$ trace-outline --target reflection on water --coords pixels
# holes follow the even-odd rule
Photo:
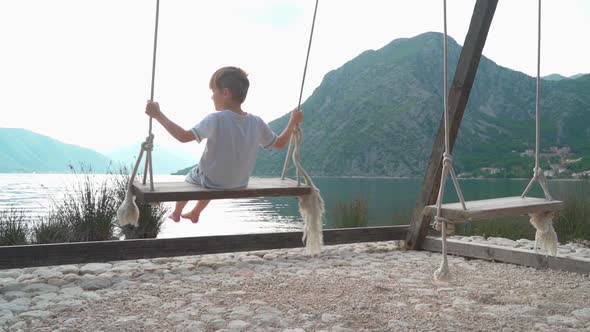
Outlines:
[[[296,197],[278,197],[274,198],[232,199],[212,201],[204,211],[198,224],[194,225],[189,220],[182,220],[179,224],[167,219],[159,237],[182,237],[187,236],[233,234],[300,230],[303,225],[298,211],[298,203]],[[376,226],[408,223],[421,183],[420,179],[364,178],[317,178],[313,180],[320,190],[326,204],[326,217],[325,228],[332,228],[334,211],[339,202],[346,203],[356,198],[363,198],[368,204],[368,226]],[[71,174],[0,174],[0,208],[15,207],[24,209],[33,220],[45,215],[52,202],[63,200],[64,192],[78,184],[84,178]],[[461,187],[467,200],[473,200],[497,197],[520,195],[529,180],[487,179],[485,180],[460,180]],[[555,197],[562,199],[569,195],[586,198],[590,193],[590,181],[549,181],[550,190]],[[449,180],[445,193],[445,202],[457,201],[454,188]],[[155,181],[183,181],[183,176],[158,175]],[[537,184],[531,192],[530,196],[543,196]],[[106,175],[95,175],[96,181],[103,181]],[[171,209],[174,203],[166,203]],[[189,203],[187,209],[192,207],[194,203]]]
[[[178,237],[202,235],[216,235],[301,230],[302,223],[297,210],[297,202],[295,198],[275,202],[263,198],[259,199],[238,199],[216,200],[211,203],[203,213],[198,224],[194,225],[188,220],[183,220],[178,224],[169,219],[165,221],[160,237]],[[65,192],[73,190],[84,179],[84,175],[64,174],[0,174],[0,209],[13,207],[24,210],[27,215],[34,221],[45,215],[54,202],[59,202],[64,199]],[[173,176],[161,175],[156,177],[154,181],[183,181],[184,176]],[[102,183],[108,175],[92,175],[92,179],[98,183]],[[175,206],[173,202],[164,203],[171,208]],[[189,203],[187,208],[193,208]]]
[[[54,198],[62,196],[68,185],[72,185],[74,179],[71,175],[51,174],[0,174],[0,208],[17,207],[26,211],[27,215],[34,217],[44,215]]]

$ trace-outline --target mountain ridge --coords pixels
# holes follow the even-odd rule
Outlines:
[[[85,147],[60,141],[52,137],[22,128],[0,128],[0,173],[69,173],[74,169],[78,171],[90,171],[98,173],[115,172],[121,167],[132,168],[138,155],[141,143],[127,145],[108,152],[104,153]],[[153,171],[157,174],[169,174],[181,167],[198,159],[197,152],[193,155],[179,149],[156,145],[153,154]],[[197,146],[194,151],[199,151]]]
[[[341,66],[328,72],[303,105],[305,120],[301,126],[305,135],[301,155],[303,165],[310,174],[318,176],[364,176],[421,177],[429,160],[434,136],[442,117],[443,82],[442,67],[442,34],[428,31],[415,37],[396,39],[379,49],[364,51]],[[453,153],[456,170],[464,176],[529,177],[534,163],[533,155],[535,140],[535,78],[500,65],[482,55]],[[574,78],[541,81],[541,145],[543,169],[554,173],[547,176],[572,176],[590,173],[590,73]],[[7,128],[0,128],[0,172],[69,172],[68,166],[83,156],[99,164],[110,163],[110,159],[125,158],[125,163],[133,163],[139,147],[122,147],[117,158],[115,152],[110,156],[22,129],[21,139],[7,134]],[[260,151],[254,174],[260,176],[276,176],[281,172],[286,151]],[[448,38],[449,82],[453,77],[461,47],[454,39]],[[153,166],[163,165],[156,158],[171,160],[181,159],[178,153],[157,146]],[[277,134],[286,126],[289,114],[268,123]],[[171,166],[165,174],[183,167]],[[184,167],[194,162],[179,160]]]
[[[0,128],[0,141],[2,144],[0,147],[0,172],[10,173],[19,172],[26,172],[55,173],[70,172],[71,167],[78,168],[83,164],[92,167],[94,171],[103,172],[107,170],[111,162],[109,158],[91,149],[72,144],[62,142],[48,136],[41,134],[22,128]]]
[[[307,170],[315,175],[421,177],[430,156],[435,131],[438,127],[442,116],[442,35],[433,31],[410,38],[397,39],[378,50],[366,51],[338,68],[327,73],[321,83],[302,106],[305,112],[305,120],[302,126],[305,136],[301,157]],[[495,176],[522,177],[530,176],[532,157],[525,152],[534,148],[535,79],[525,74],[496,64],[492,59],[482,56],[455,147],[456,166],[464,175],[481,176],[484,168],[504,169]],[[586,143],[590,140],[590,129],[583,123],[590,123],[589,104],[590,74],[575,79],[559,81],[543,81],[542,86],[542,150],[568,147],[571,153],[547,157],[542,167],[550,169],[559,162],[548,160],[554,157],[563,163],[570,157],[582,157],[586,164],[590,153]],[[276,175],[281,172],[285,151],[274,151],[260,154],[255,174]],[[452,77],[462,48],[454,39],[448,38],[449,81]],[[277,133],[286,125],[288,114],[270,123],[271,128]],[[575,136],[571,131],[583,133]],[[566,107],[568,112],[559,112]]]

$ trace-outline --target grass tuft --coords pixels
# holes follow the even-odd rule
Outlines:
[[[368,204],[365,198],[358,197],[354,199],[347,203],[342,202],[338,202],[334,210],[334,228],[345,228],[366,227],[368,223],[368,219],[367,215],[368,209]]]
[[[29,236],[30,231],[28,227],[29,221],[24,212],[24,210],[11,207],[11,208],[0,210],[0,246],[20,245],[27,244],[27,240]]]

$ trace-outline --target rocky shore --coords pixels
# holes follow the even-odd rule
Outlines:
[[[432,282],[432,274],[440,262],[440,254],[421,251],[407,251],[400,249],[396,241],[347,245],[327,246],[319,257],[309,257],[303,249],[291,249],[74,265],[6,270],[0,271],[0,331],[292,331],[498,331],[588,331],[590,327],[590,278],[584,275],[453,257],[448,257],[453,279],[449,284],[439,284]],[[590,249],[560,245],[560,254],[590,255]],[[510,242],[503,244],[524,247],[533,245],[525,240]],[[471,237],[461,241],[501,241]]]

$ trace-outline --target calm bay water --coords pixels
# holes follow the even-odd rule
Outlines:
[[[214,200],[202,214],[200,222],[194,226],[189,220],[182,220],[179,224],[166,219],[160,237],[174,237],[231,234],[300,230],[302,225],[298,210],[297,199],[293,197],[238,199]],[[339,202],[345,203],[357,198],[363,198],[368,204],[368,218],[370,226],[376,226],[408,223],[408,217],[412,212],[422,179],[368,178],[317,178],[313,180],[320,190],[325,201],[327,214],[326,228],[331,228],[335,209]],[[21,208],[34,219],[44,215],[53,202],[63,200],[64,192],[74,187],[83,177],[70,174],[0,174],[0,209],[10,207]],[[472,200],[506,196],[520,195],[529,180],[481,179],[466,179],[459,182],[467,200]],[[556,198],[590,196],[590,181],[559,180],[550,182],[550,191]],[[158,175],[155,181],[183,181],[183,176]],[[454,189],[449,182],[446,192],[446,201],[457,201]],[[536,186],[531,192],[531,196],[542,196],[542,191]],[[94,175],[97,181],[104,179],[104,175]],[[172,207],[174,203],[166,203]]]

